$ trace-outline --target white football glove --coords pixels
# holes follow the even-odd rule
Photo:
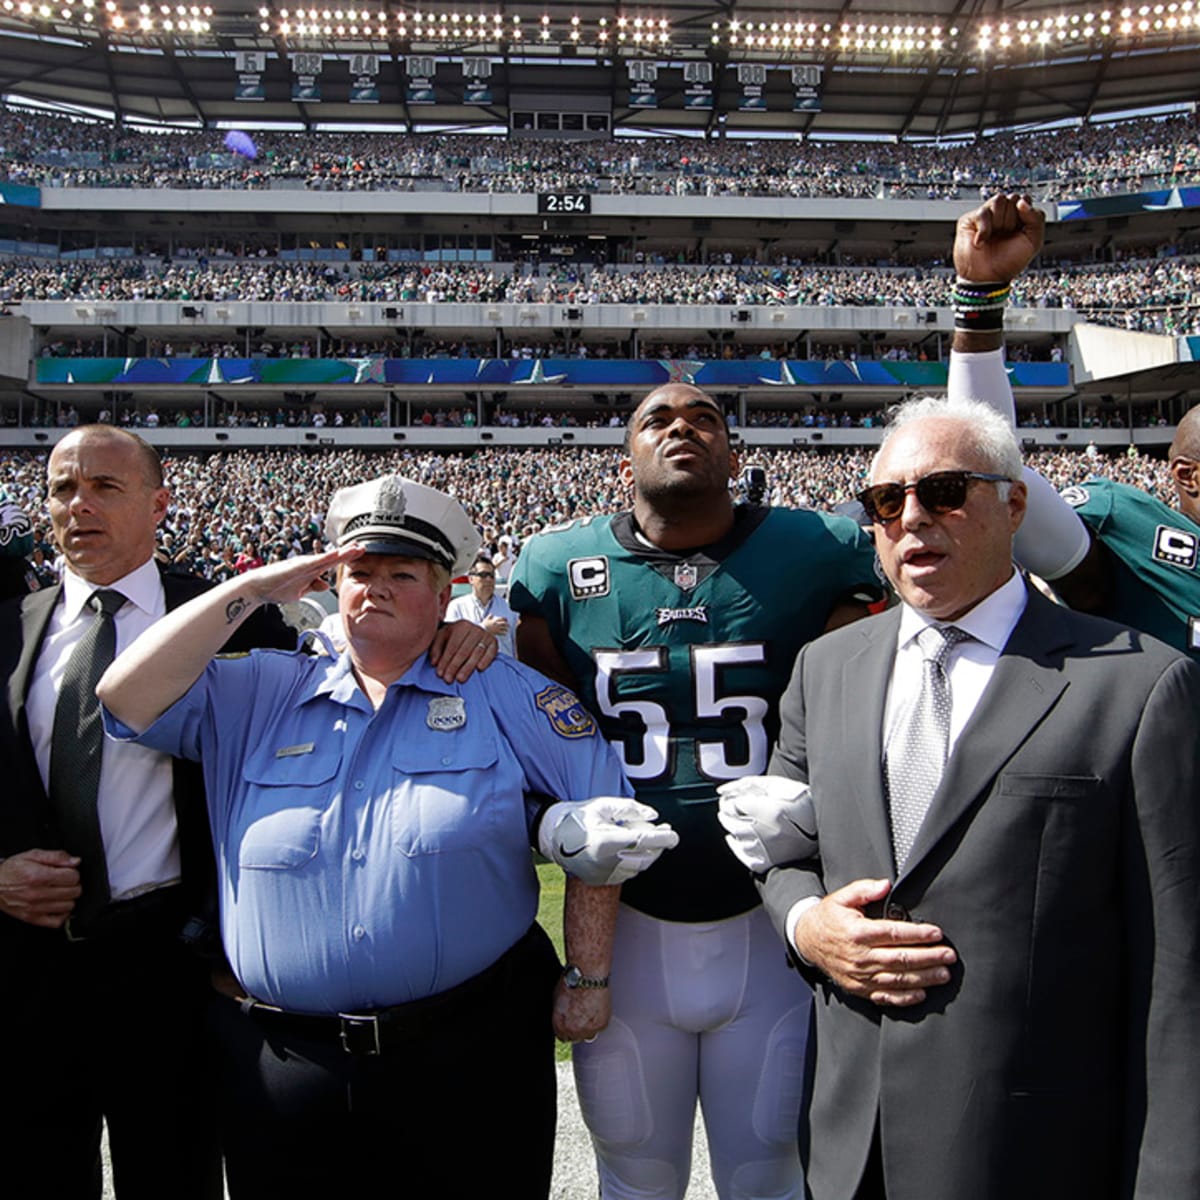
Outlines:
[[[777,776],[746,776],[718,786],[718,820],[727,832],[726,842],[739,861],[753,872],[761,873],[776,865],[812,857],[818,849],[815,815],[810,788],[807,784]]]
[[[674,848],[680,840],[674,830],[665,823],[653,823],[658,815],[655,809],[631,799],[616,797],[598,797],[583,802],[556,802],[546,809],[539,828],[538,841],[540,852],[572,875],[591,886],[609,886],[621,884],[652,865],[664,849]]]

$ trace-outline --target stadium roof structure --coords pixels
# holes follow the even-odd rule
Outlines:
[[[114,112],[123,120],[209,127],[294,123],[301,128],[494,129],[557,137],[644,131],[694,134],[945,138],[1192,103],[1200,85],[1200,0],[1104,7],[1103,3],[1051,7],[1012,0],[810,0],[798,8],[756,0],[669,0],[640,8],[593,1],[472,7],[344,3],[340,0],[294,9],[286,1],[1,0],[0,7],[0,94],[79,111]]]

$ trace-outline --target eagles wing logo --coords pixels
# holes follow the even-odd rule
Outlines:
[[[535,704],[546,716],[555,732],[565,739],[579,739],[593,736],[596,731],[595,721],[572,692],[558,685],[550,685],[535,696]]]

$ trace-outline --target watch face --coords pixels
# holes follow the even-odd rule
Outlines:
[[[572,989],[578,987],[582,978],[582,972],[579,967],[573,965],[566,968],[564,975],[564,981],[567,987]]]

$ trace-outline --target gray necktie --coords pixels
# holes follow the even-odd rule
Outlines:
[[[115,615],[127,599],[117,591],[103,588],[93,593],[86,604],[96,614],[67,662],[57,698],[51,745],[49,795],[64,849],[79,857],[82,893],[71,916],[72,925],[78,928],[107,904],[111,894],[97,808],[103,744],[102,719],[94,689],[107,666],[114,660],[116,645]]]
[[[931,625],[922,630],[916,639],[923,656],[921,689],[915,702],[893,734],[887,750],[886,774],[894,853],[897,870],[903,867],[940,781],[947,757],[951,711],[951,695],[944,665],[955,645],[971,637],[955,626]]]

